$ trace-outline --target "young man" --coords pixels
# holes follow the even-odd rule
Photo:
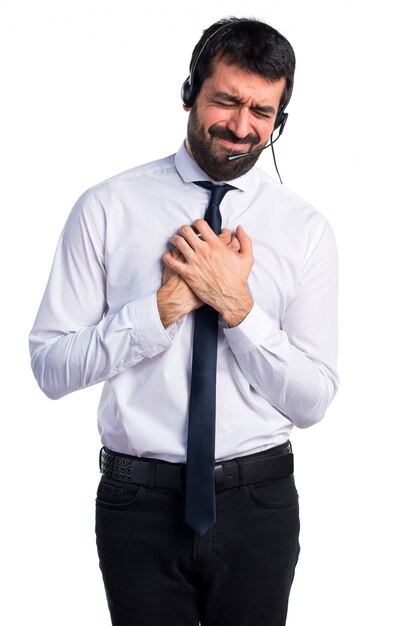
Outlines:
[[[337,298],[337,263],[334,237],[325,217],[253,166],[274,131],[282,131],[292,90],[295,61],[290,43],[271,27],[258,21],[234,18],[217,22],[207,29],[193,52],[190,75],[181,89],[185,111],[190,111],[186,141],[175,155],[131,170],[89,189],[76,203],[60,240],[50,278],[30,339],[33,370],[41,388],[52,398],[104,381],[99,413],[102,476],[97,495],[97,546],[113,625],[226,626],[285,625],[290,589],[299,552],[298,497],[293,476],[293,458],[289,438],[292,426],[308,427],[321,419],[336,392]]]

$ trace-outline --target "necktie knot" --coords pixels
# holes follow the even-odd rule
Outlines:
[[[204,217],[216,234],[220,234],[222,221],[219,206],[227,192],[236,188],[228,184],[219,184],[217,185],[209,181],[194,181],[195,184],[210,191],[211,193],[209,204]]]
[[[218,204],[219,206],[227,192],[231,190],[236,189],[236,187],[225,183],[221,184],[216,184],[209,181],[194,181],[194,185],[195,184],[204,188],[211,192],[210,203]]]

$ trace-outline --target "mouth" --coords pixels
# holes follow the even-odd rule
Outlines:
[[[219,137],[215,137],[216,140],[229,151],[238,152],[242,152],[250,150],[252,144],[248,143],[241,143],[235,142]]]

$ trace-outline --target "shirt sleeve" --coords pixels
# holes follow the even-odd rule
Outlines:
[[[311,251],[304,263],[295,293],[287,307],[281,327],[255,303],[251,311],[239,326],[223,330],[243,374],[250,385],[272,405],[285,415],[298,427],[307,427],[322,419],[338,388],[337,361],[337,348],[338,262],[334,235],[328,223],[324,220]]]
[[[109,314],[106,298],[105,236],[106,223],[104,215],[95,202],[92,191],[87,191],[77,202],[70,215],[59,241],[48,283],[29,340],[32,368],[38,384],[48,397],[56,399],[76,390],[108,379],[146,358],[151,358],[170,346],[176,334],[176,323],[164,328],[161,322],[156,301],[156,293],[152,292],[127,303],[116,313]]]

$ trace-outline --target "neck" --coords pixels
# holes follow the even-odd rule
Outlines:
[[[184,142],[185,147],[190,157],[194,160],[195,160],[193,154],[188,140],[186,136],[186,138]]]

